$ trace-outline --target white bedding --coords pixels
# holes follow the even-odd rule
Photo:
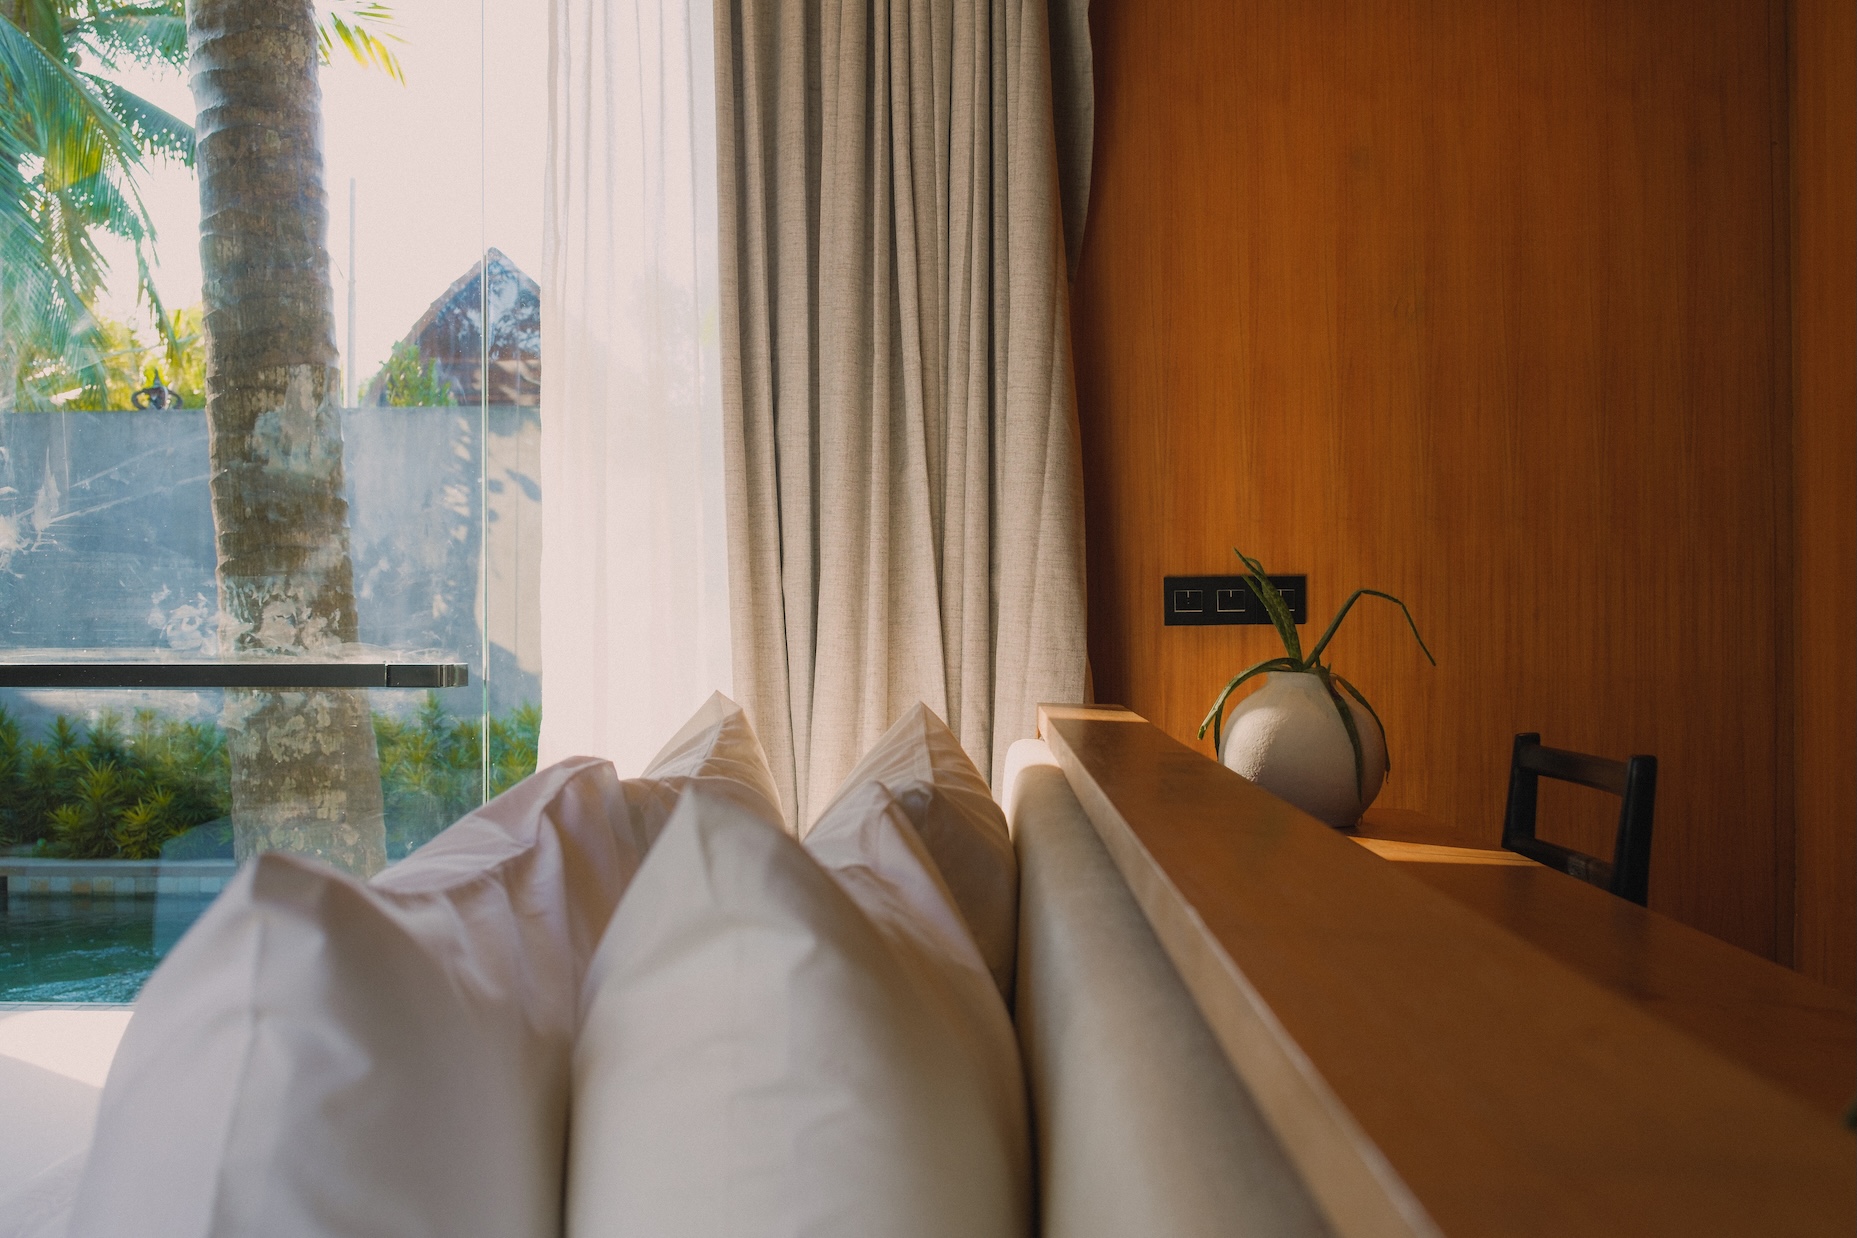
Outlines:
[[[0,1009],[0,1238],[54,1238],[64,1233],[94,1126],[99,1095],[131,1012],[125,1008]]]

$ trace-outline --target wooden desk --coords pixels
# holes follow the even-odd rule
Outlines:
[[[1401,865],[1403,871],[1491,920],[1571,968],[1831,1115],[1841,1115],[1857,1093],[1857,999],[1658,914],[1510,852],[1357,836],[1360,845]]]
[[[1263,791],[1128,712],[1094,707],[1043,706],[1039,728],[1200,1011],[1338,1235],[1491,1235],[1637,1238],[1848,1233],[1857,1207],[1857,1144],[1830,1116],[1442,892]]]

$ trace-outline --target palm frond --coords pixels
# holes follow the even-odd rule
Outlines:
[[[65,32],[67,40],[84,45],[100,63],[115,69],[125,62],[147,65],[163,63],[179,67],[185,65],[188,53],[185,12],[181,0],[166,3],[97,7],[66,23]]]
[[[322,63],[329,64],[338,42],[363,68],[377,68],[404,86],[405,82],[402,68],[385,40],[401,41],[391,28],[395,20],[390,6],[374,0],[345,4],[346,18],[341,12],[329,11],[322,14],[318,24],[319,53]]]
[[[31,147],[49,163],[58,155],[54,138],[69,142],[90,140],[92,135],[120,152],[134,152],[131,135],[92,92],[86,77],[56,59],[4,15],[0,15],[0,96]]]
[[[122,126],[138,151],[171,157],[188,167],[194,163],[195,135],[193,126],[109,80],[92,74],[85,74],[101,103]]]
[[[63,60],[66,27],[60,0],[12,0],[5,15],[10,22],[56,59]]]
[[[102,3],[71,4],[66,0],[16,0],[0,13],[0,371],[8,382],[1,399],[23,408],[102,402],[107,346],[88,305],[104,284],[109,269],[95,239],[104,233],[124,238],[135,250],[139,291],[165,324],[166,315],[152,281],[153,222],[137,190],[135,175],[149,154],[191,160],[192,128],[95,71],[76,69],[81,58],[106,67],[120,58],[175,60],[185,55],[182,0],[161,0],[113,9]]]

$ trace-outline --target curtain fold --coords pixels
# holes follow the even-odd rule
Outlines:
[[[1049,12],[1053,108],[1061,197],[1063,205],[1068,274],[1073,284],[1077,276],[1087,218],[1093,161],[1094,100],[1093,48],[1089,23],[1090,0],[1050,0]]]
[[[541,421],[543,718],[539,753],[543,765],[576,753],[608,757],[625,776],[637,772],[712,691],[732,688],[718,317],[714,45],[715,17],[707,0],[551,0],[550,112],[545,200],[542,346],[547,368]]]
[[[997,780],[1008,744],[1033,732],[1038,702],[1082,699],[1085,655],[1081,483],[1069,338],[1067,268],[1045,0],[890,0],[716,0],[716,62],[720,309],[734,683],[761,736],[793,820],[808,822],[888,722],[919,698],[946,719],[972,757]]]

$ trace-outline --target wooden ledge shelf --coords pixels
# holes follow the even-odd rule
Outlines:
[[[1857,1209],[1857,1142],[1832,1118],[1708,1048],[1473,911],[1121,709],[1046,705],[1039,728],[1202,1011],[1339,1235],[1814,1235],[1848,1232]]]
[[[1403,866],[1401,871],[1455,900],[1660,1020],[1687,1033],[1834,1118],[1842,1117],[1857,1090],[1857,998],[1511,852],[1355,837],[1357,844]]]

